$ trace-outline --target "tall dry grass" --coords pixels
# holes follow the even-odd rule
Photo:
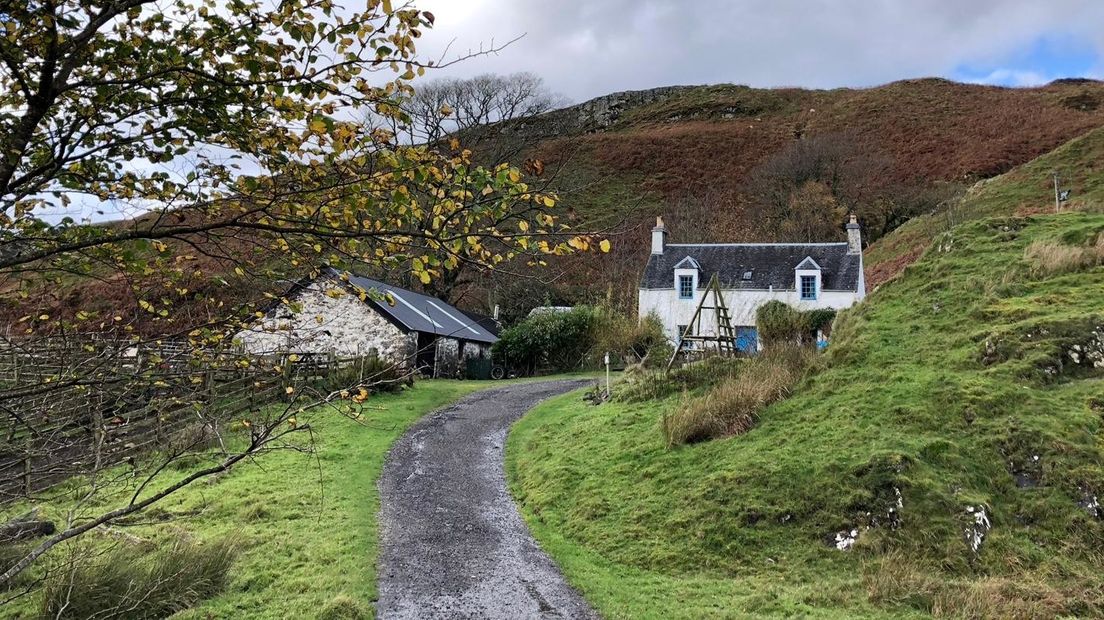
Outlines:
[[[98,559],[83,560],[78,556],[68,569],[56,573],[47,581],[43,605],[43,617],[80,619],[103,618],[151,619],[167,617],[190,607],[222,591],[228,582],[230,568],[237,554],[236,548],[232,542],[195,543],[181,540],[166,549],[147,553],[132,547],[121,547]]]
[[[1073,246],[1054,241],[1036,241],[1030,244],[1025,250],[1024,258],[1032,265],[1032,272],[1037,275],[1048,276],[1074,272],[1091,268],[1104,263],[1104,232],[1096,237],[1094,244],[1086,246]]]
[[[939,618],[983,618],[1019,620],[1052,619],[1066,617],[1100,617],[1104,610],[1104,594],[1096,584],[1097,579],[1071,575],[1050,575],[1046,578],[1030,573],[1001,576],[993,575],[968,578],[950,576],[931,566],[920,563],[900,552],[892,552],[877,560],[863,563],[863,579],[869,601],[881,607],[915,609]],[[1057,588],[1054,584],[1065,580],[1065,584]]]
[[[788,395],[791,389],[811,367],[816,353],[807,347],[778,343],[760,355],[744,362],[737,373],[719,383],[702,397],[684,397],[677,412],[664,416],[663,429],[668,446],[693,443],[746,432],[753,427],[761,410]]]

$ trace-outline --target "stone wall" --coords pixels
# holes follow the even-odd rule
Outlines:
[[[459,356],[460,352],[460,341],[453,338],[441,337],[436,341],[435,360],[435,372],[437,377],[446,377],[451,378],[457,376],[460,368]]]
[[[435,347],[435,371],[437,377],[459,377],[466,371],[466,360],[477,358],[487,359],[491,354],[491,345],[482,343],[467,341],[462,341],[452,338],[442,337],[437,340]]]
[[[344,357],[367,355],[374,352],[382,358],[397,362],[405,361],[416,349],[416,334],[407,334],[334,279],[317,279],[292,300],[302,306],[298,313],[284,306],[279,306],[249,328],[238,333],[235,338],[247,351],[257,354],[287,352],[325,354],[332,353]]]
[[[462,345],[461,358],[465,360],[477,358],[485,359],[490,357],[491,353],[491,345],[482,343],[466,341]]]

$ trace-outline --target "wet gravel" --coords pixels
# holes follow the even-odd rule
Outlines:
[[[543,399],[586,385],[583,380],[518,384],[473,394],[418,421],[391,449],[380,480],[382,544],[379,575],[378,617],[387,619],[434,618],[598,618],[592,609],[566,582],[556,566],[531,537],[507,489],[503,461],[508,426]]]

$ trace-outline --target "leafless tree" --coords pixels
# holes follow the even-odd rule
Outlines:
[[[404,100],[401,106],[409,117],[409,123],[404,127],[407,137],[414,142],[436,143],[448,137],[495,123],[506,123],[523,120],[566,105],[567,99],[549,90],[539,76],[526,72],[507,75],[484,74],[470,78],[441,78],[421,84],[414,94]]]

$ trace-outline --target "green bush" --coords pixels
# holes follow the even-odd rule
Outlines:
[[[144,552],[131,547],[119,548],[96,560],[75,562],[69,569],[53,575],[46,583],[42,615],[52,618],[69,618],[118,617],[138,619],[163,618],[190,607],[222,591],[228,582],[230,568],[236,555],[236,549],[231,542],[197,543],[178,541],[169,548],[151,552]]]
[[[584,367],[592,347],[599,319],[599,315],[595,308],[588,306],[578,306],[566,312],[540,312],[503,331],[493,348],[493,355],[504,360],[511,367],[530,375],[544,369],[562,372],[576,370]]]
[[[333,392],[354,387],[363,384],[374,392],[388,392],[397,390],[403,383],[412,384],[412,377],[402,375],[402,370],[393,363],[374,355],[370,355],[355,359],[340,367],[317,374],[311,372],[306,368],[291,367],[294,371],[301,374],[305,386],[323,392]]]
[[[615,359],[651,366],[664,363],[671,350],[659,318],[653,315],[641,320],[608,306],[589,306],[583,305],[564,312],[540,312],[501,332],[493,350],[493,355],[513,369],[529,374],[544,370],[561,372],[600,367],[607,352]]]
[[[805,315],[796,309],[780,301],[772,300],[759,307],[756,314],[756,325],[759,337],[766,347],[779,342],[792,342],[799,341],[807,331],[807,324]]]
[[[817,309],[806,311],[800,311],[780,301],[773,300],[759,307],[756,316],[756,325],[759,336],[765,347],[780,343],[802,343],[814,341],[818,330],[828,331],[836,317],[836,309]]]
[[[596,362],[600,363],[602,357],[606,351],[628,363],[639,363],[649,368],[664,364],[672,351],[670,343],[665,334],[661,320],[654,312],[643,319],[605,307],[599,307],[599,322],[592,354],[598,358]]]

